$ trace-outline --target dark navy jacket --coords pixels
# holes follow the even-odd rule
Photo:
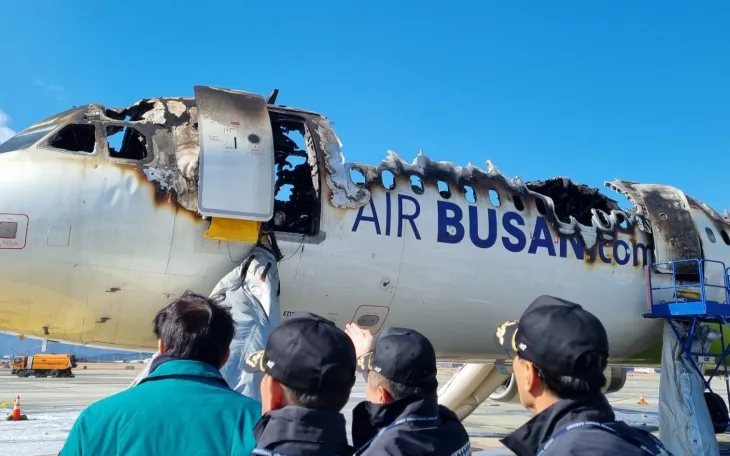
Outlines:
[[[273,410],[263,415],[253,430],[256,441],[256,448],[252,454],[270,454],[267,450],[286,456],[351,456],[355,451],[348,443],[346,429],[346,421],[343,415],[339,413],[313,410],[297,406],[290,405],[277,410]]]
[[[541,456],[571,455],[580,456],[586,455],[597,456],[649,456],[653,454],[640,449],[641,443],[651,450],[657,450],[654,438],[649,433],[632,427],[622,422],[617,423],[610,426],[626,438],[601,428],[586,426],[577,427],[558,436],[556,434],[569,425],[588,421],[605,424],[614,422],[615,415],[604,394],[590,400],[578,401],[565,399],[559,401],[533,418],[524,425],[500,441],[517,456],[535,456],[543,445],[555,437],[545,449]],[[668,455],[665,449],[663,454]]]
[[[455,414],[445,407],[438,404],[436,392],[426,398],[405,398],[386,404],[374,404],[366,401],[357,405],[353,411],[352,432],[352,439],[358,455],[375,456],[373,455],[424,456],[434,455],[443,456],[469,456],[471,452],[468,434]]]

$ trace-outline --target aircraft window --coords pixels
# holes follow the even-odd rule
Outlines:
[[[624,229],[622,230],[627,230],[629,229],[629,225],[628,218],[624,215],[622,213],[618,212],[617,214],[616,212],[616,219],[621,221],[618,222],[619,228]]]
[[[381,172],[381,181],[383,185],[387,190],[391,190],[395,189],[396,185],[395,180],[395,176],[393,172],[386,169]]]
[[[725,230],[721,230],[721,236],[726,245],[730,245],[730,237],[726,231]]]
[[[106,127],[106,131],[109,153],[111,158],[138,160],[145,160],[148,156],[147,141],[144,135],[143,135],[133,127],[117,125],[111,125]]]
[[[358,185],[364,185],[366,182],[365,174],[363,170],[357,166],[351,166],[350,169],[350,177],[352,182]]]
[[[450,198],[451,194],[448,183],[447,183],[443,181],[439,180],[437,184],[438,185],[439,193],[442,197],[446,199]]]
[[[17,235],[18,226],[18,222],[0,222],[0,239],[15,239]]]
[[[490,188],[489,192],[490,200],[493,206],[498,208],[501,204],[499,193],[495,190]]]
[[[31,146],[37,142],[51,130],[55,128],[58,125],[51,125],[42,128],[29,131],[22,132],[14,136],[8,140],[0,144],[0,153],[22,150]]]
[[[299,120],[283,119],[272,116],[272,128],[274,140],[275,156],[274,172],[276,177],[275,187],[274,216],[270,222],[276,231],[291,233],[313,235],[317,230],[319,211],[319,202],[318,193],[313,182],[317,177],[309,162],[310,158],[305,138],[305,124]]]
[[[48,143],[51,147],[76,152],[94,153],[96,144],[96,127],[92,124],[69,124],[64,127],[50,139]]]
[[[610,222],[607,215],[604,211],[600,210],[597,210],[596,213],[600,223],[607,227],[610,225]]]
[[[410,178],[411,186],[413,192],[420,195],[424,193],[423,183],[421,177],[416,175],[412,175]]]
[[[519,195],[515,194],[513,194],[513,203],[515,207],[518,211],[523,211],[524,209],[524,203],[522,199]]]
[[[476,192],[474,190],[471,186],[465,185],[464,188],[465,193],[465,197],[468,202],[472,204],[475,204],[477,200],[476,196]]]
[[[708,227],[705,228],[706,234],[707,236],[710,241],[710,242],[715,243],[716,241],[716,237],[713,231]]]

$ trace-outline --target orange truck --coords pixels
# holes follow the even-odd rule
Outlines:
[[[42,377],[75,377],[71,369],[77,367],[76,356],[64,354],[49,354],[42,353],[31,356],[15,356],[11,368],[11,373],[20,377],[27,377],[31,376]]]

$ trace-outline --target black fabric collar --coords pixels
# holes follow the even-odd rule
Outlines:
[[[377,434],[379,430],[391,424],[401,418],[410,417],[439,417],[441,413],[438,403],[437,395],[434,393],[426,397],[407,397],[385,404],[377,404],[367,401],[362,402],[353,409],[352,432],[353,445],[358,448],[364,445]]]
[[[562,399],[535,416],[530,421],[499,441],[518,456],[533,456],[544,442],[560,429],[574,422],[588,420],[603,423],[607,423],[615,421],[615,415],[605,396],[601,394],[597,397],[585,400],[578,400]]]
[[[253,430],[257,443],[257,448],[266,449],[276,449],[279,442],[293,441],[319,443],[329,446],[336,446],[350,448],[347,438],[345,417],[340,413],[308,409],[300,406],[289,405],[277,410],[273,410],[263,415]]]

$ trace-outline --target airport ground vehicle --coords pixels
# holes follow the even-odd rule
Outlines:
[[[11,374],[20,377],[27,377],[31,376],[42,377],[75,377],[71,369],[77,367],[76,356],[65,354],[46,354],[42,353],[31,356],[15,356],[11,368]]]

